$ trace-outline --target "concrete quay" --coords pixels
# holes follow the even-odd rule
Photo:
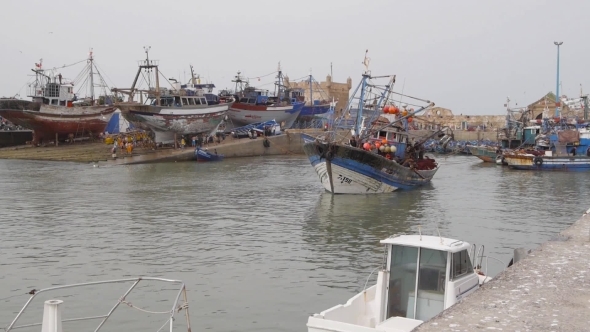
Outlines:
[[[146,148],[138,147],[134,149],[132,154],[128,155],[125,151],[118,150],[116,160],[111,157],[111,145],[107,145],[103,142],[76,142],[72,143],[61,143],[57,146],[34,147],[30,145],[0,149],[0,159],[44,160],[49,161],[64,161],[88,163],[97,163],[102,166],[109,166],[164,162],[191,161],[194,157],[194,149],[190,145],[183,149],[170,147],[153,150]],[[306,133],[314,136],[323,135],[323,130],[287,130],[284,134],[268,137],[269,143],[268,147],[263,146],[264,138],[250,139],[246,138],[238,139],[229,137],[220,143],[210,143],[203,147],[212,151],[216,150],[218,154],[223,154],[226,158],[259,156],[268,155],[280,155],[303,154],[303,140],[301,134]]]
[[[580,219],[552,239],[533,251],[523,259],[501,273],[476,292],[414,330],[420,332],[465,331],[481,331],[485,330],[504,331],[590,331],[590,215],[586,214]]]

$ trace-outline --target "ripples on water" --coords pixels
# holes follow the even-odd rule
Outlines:
[[[323,191],[315,173],[304,157],[238,159],[208,164],[180,163],[97,168],[84,164],[13,161],[0,161],[2,228],[0,250],[0,322],[5,325],[25,301],[27,290],[59,284],[139,276],[156,276],[181,279],[188,284],[192,330],[238,331],[305,331],[307,316],[345,301],[362,288],[370,271],[382,263],[383,248],[378,241],[396,233],[417,231],[419,224],[425,234],[435,234],[438,227],[442,235],[485,245],[487,254],[508,262],[515,247],[534,248],[579,218],[590,202],[586,201],[590,180],[586,173],[547,173],[515,171],[482,162],[472,157],[454,156],[438,160],[443,166],[430,186],[418,190],[371,196],[331,196]],[[65,316],[76,314],[102,314],[122,295],[124,287],[114,287],[66,298]],[[154,301],[162,295],[150,285],[141,287],[133,299],[151,310],[166,310],[169,303]],[[156,331],[166,318],[143,315],[139,328]],[[92,307],[101,304],[102,312],[89,312],[90,306],[66,305],[81,296],[93,299]],[[119,321],[127,330],[138,325],[130,323],[132,310],[121,306]],[[166,298],[172,298],[173,288],[166,286]],[[28,322],[42,319],[31,312]]]

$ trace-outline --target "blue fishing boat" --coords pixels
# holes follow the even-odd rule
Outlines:
[[[299,121],[306,121],[314,117],[320,117],[324,118],[328,116],[331,107],[331,103],[325,92],[321,88],[319,83],[315,80],[311,74],[310,74],[307,80],[309,87],[309,100],[306,100],[304,89],[293,89],[291,92],[292,98],[305,103],[297,119]]]
[[[568,118],[563,117],[560,111],[561,101],[559,90],[560,86],[559,73],[559,53],[561,42],[555,42],[557,49],[557,73],[554,117],[550,118],[546,114],[543,119],[535,120],[540,127],[536,132],[534,149],[513,151],[503,154],[505,162],[513,169],[526,170],[576,171],[590,171],[590,124],[588,124],[588,96],[582,96],[584,107],[584,119]]]
[[[408,132],[408,124],[413,121],[413,116],[418,113],[435,105],[429,101],[397,93],[392,90],[395,80],[395,75],[373,76],[368,68],[369,60],[365,54],[365,69],[360,82],[349,101],[343,115],[334,124],[335,131],[329,131],[320,137],[303,135],[304,142],[303,149],[325,189],[334,194],[352,194],[385,193],[400,189],[409,189],[429,183],[439,168],[435,160],[424,155],[423,144],[430,138],[436,136],[446,144],[452,139],[452,135],[444,132],[451,129],[446,127],[421,140],[412,142]],[[356,110],[356,119],[350,142],[345,144],[337,134],[343,134],[340,122],[347,124],[352,110]],[[392,99],[393,94],[410,100],[414,103],[421,103],[425,105],[395,103]],[[377,84],[376,80],[384,78],[390,79],[387,84]],[[363,116],[366,109],[371,116]],[[419,107],[415,112],[411,105]]]
[[[274,120],[270,120],[270,121],[254,123],[249,125],[231,129],[231,133],[233,137],[238,138],[252,137],[253,130],[257,136],[272,136],[281,134],[281,128],[279,123]]]
[[[535,147],[531,149],[512,151],[503,153],[504,159],[510,168],[522,170],[540,170],[563,171],[586,171],[590,170],[590,128],[587,126],[580,128],[576,126],[565,126],[561,125],[552,128],[549,132],[539,135]]]
[[[222,154],[217,154],[216,148],[212,154],[208,149],[202,149],[204,148],[197,147],[194,152],[194,156],[195,160],[199,162],[214,161],[220,161],[224,159],[224,155]]]

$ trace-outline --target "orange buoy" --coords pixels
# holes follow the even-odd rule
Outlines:
[[[389,113],[390,109],[390,106],[389,105],[385,105],[383,108],[383,113],[385,114]]]
[[[364,149],[366,150],[370,150],[370,144],[368,143],[364,143],[363,146]]]
[[[410,123],[414,120],[412,119],[414,118],[410,117],[408,118],[407,119],[408,123]]]
[[[390,113],[393,114],[399,114],[400,110],[395,106],[393,106],[391,110],[390,108]]]
[[[375,145],[376,149],[379,149],[381,145],[381,143],[380,142],[376,142]]]
[[[404,110],[401,111],[401,115],[404,117],[408,115],[408,111],[404,109]]]
[[[383,145],[387,144],[387,139],[383,138],[385,139],[382,139],[382,143]]]

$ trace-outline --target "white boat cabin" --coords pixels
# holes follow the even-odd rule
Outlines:
[[[475,257],[475,247],[466,242],[441,237],[417,235],[401,235],[380,241],[387,247],[387,260],[378,275],[376,284],[353,297],[345,305],[338,305],[308,318],[308,332],[365,332],[374,331],[393,332],[410,331],[454,304],[463,297],[477,290],[482,283],[490,279],[477,273],[473,266],[476,262],[470,259],[469,251],[472,250]]]
[[[54,82],[48,82],[44,84],[37,82],[34,84],[29,85],[28,97],[31,97],[33,102],[39,102],[47,105],[62,106],[72,106],[72,102],[76,100],[73,89],[73,85],[71,83],[63,84],[56,82],[54,78]]]
[[[202,105],[209,105],[205,95],[205,89],[210,90],[210,85],[215,86],[211,84],[185,85],[180,86],[180,83],[174,83],[172,89],[162,88],[160,90],[160,106],[165,107],[186,107]],[[150,105],[157,106],[157,94],[156,89],[153,88],[149,90],[148,97]]]

